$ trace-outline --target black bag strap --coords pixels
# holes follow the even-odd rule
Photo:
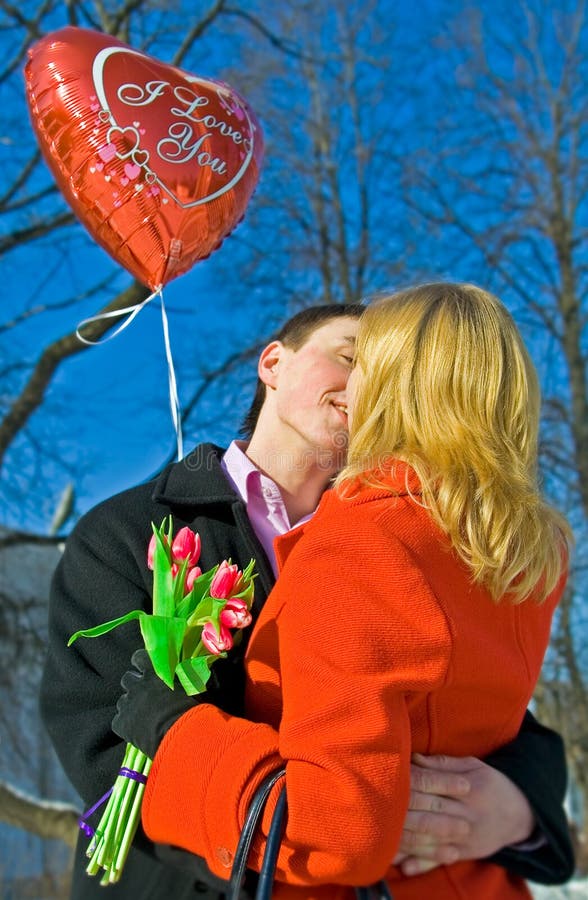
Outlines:
[[[236,851],[228,889],[226,893],[226,900],[238,900],[254,835],[269,795],[274,786],[287,773],[284,765],[267,776],[258,787],[249,808]],[[287,804],[285,783],[281,789],[271,822],[263,858],[256,892],[255,900],[271,900],[276,865],[284,829]],[[368,887],[355,887],[357,900],[394,900],[385,880]]]
[[[381,881],[368,887],[356,887],[356,900],[394,900],[387,884],[383,879]]]
[[[275,784],[286,775],[285,765],[266,776],[256,791],[248,811],[236,850],[228,889],[226,893],[226,900],[239,900],[242,882],[245,874],[247,861],[257,826],[263,812],[268,797]],[[275,831],[279,831],[278,837],[275,841],[274,856],[269,888],[270,892],[266,897],[271,897],[271,885],[282,835],[281,830],[286,803],[285,789],[281,791],[279,801],[281,801],[280,814]],[[262,872],[268,856],[269,836],[262,865]],[[267,861],[268,867],[272,865],[272,861],[269,857]],[[272,829],[276,817],[272,818]],[[255,900],[261,900],[258,893]]]
[[[283,785],[273,814],[260,873],[255,900],[271,900],[276,866],[285,825],[286,801],[286,792],[285,785]]]

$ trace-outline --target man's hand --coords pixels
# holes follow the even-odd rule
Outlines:
[[[117,703],[117,711],[112,721],[112,730],[125,741],[133,744],[152,760],[160,743],[167,731],[182,714],[200,703],[207,702],[208,696],[206,692],[190,697],[179,687],[172,691],[155,673],[149,656],[146,650],[142,648],[133,653],[131,660],[132,667],[123,676],[120,683],[124,689]]]
[[[518,787],[499,771],[473,757],[425,756],[416,753],[412,758],[410,802],[398,853],[393,862],[400,867],[405,875],[419,874],[442,864],[449,864],[461,860],[486,858],[505,846],[522,842],[529,838],[535,825],[533,813],[527,800]]]

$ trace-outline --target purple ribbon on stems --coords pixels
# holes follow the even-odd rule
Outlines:
[[[92,837],[96,833],[85,820],[89,817],[106,802],[113,790],[112,786],[95,804],[78,819],[78,824],[80,828],[88,837]],[[147,776],[133,769],[126,767],[120,767],[118,774],[143,784],[147,783]]]

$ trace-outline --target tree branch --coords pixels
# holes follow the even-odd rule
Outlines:
[[[175,53],[172,61],[175,66],[180,66],[183,60],[195,41],[201,37],[209,26],[223,10],[226,0],[216,0],[211,7],[201,20],[194,24],[188,32],[181,45]]]
[[[20,828],[46,839],[57,839],[63,841],[72,848],[76,846],[79,829],[78,822],[79,812],[72,806],[68,804],[37,799],[17,790],[6,782],[0,780],[0,820],[10,825]]]
[[[0,240],[0,256],[7,253],[26,242],[38,239],[52,232],[61,227],[71,224],[76,220],[74,214],[69,212],[62,212],[50,219],[35,225],[12,232]]]
[[[46,390],[58,366],[66,359],[88,349],[73,332],[55,341],[44,349],[27,383],[0,425],[0,467],[9,446],[42,401]],[[149,291],[145,286],[136,281],[131,286],[100,311],[101,314],[120,310],[140,302],[148,297]],[[116,323],[112,318],[88,324],[85,328],[85,337],[91,341],[96,341],[111,329]]]

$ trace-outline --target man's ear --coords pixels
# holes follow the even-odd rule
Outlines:
[[[281,341],[273,341],[264,348],[260,355],[258,363],[258,375],[263,384],[271,388],[275,388],[277,381],[277,370],[278,366],[284,346]]]

